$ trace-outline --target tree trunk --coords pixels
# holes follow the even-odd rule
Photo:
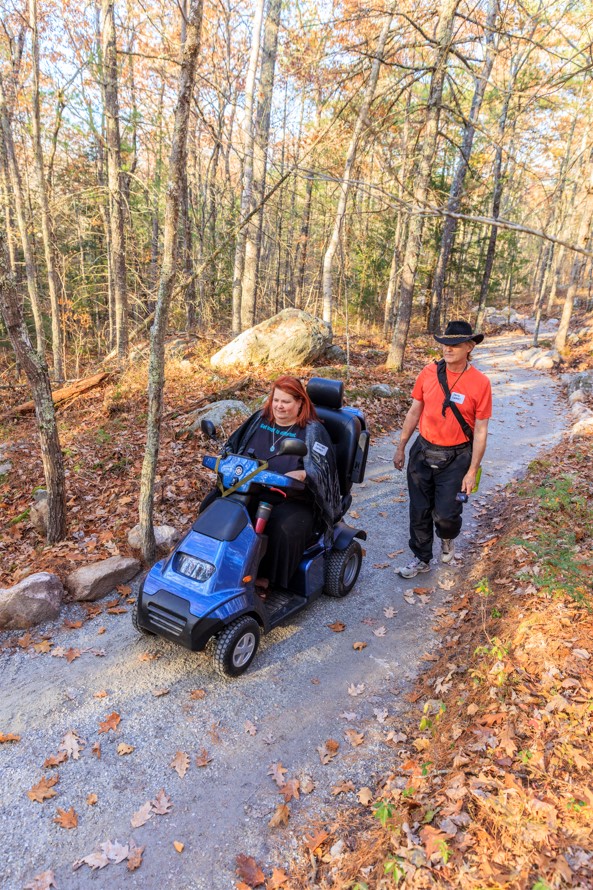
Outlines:
[[[460,152],[450,189],[446,210],[457,212],[460,206],[465,179],[469,166],[476,126],[479,116],[485,92],[491,73],[495,56],[494,38],[497,18],[499,13],[499,0],[491,0],[486,21],[484,43],[485,48],[483,61],[480,72],[476,76],[476,82],[469,116],[464,130]],[[443,293],[449,259],[453,248],[458,220],[451,216],[447,216],[444,222],[440,249],[433,281],[428,331],[435,332],[440,329]]]
[[[415,278],[421,250],[424,217],[422,213],[428,196],[432,167],[438,136],[438,130],[443,88],[456,10],[460,0],[443,0],[437,26],[435,53],[424,127],[424,132],[418,165],[414,178],[413,201],[413,210],[410,220],[402,271],[397,320],[387,361],[387,366],[398,370],[402,369],[412,311]]]
[[[256,73],[260,48],[264,4],[264,0],[257,0],[254,13],[252,39],[249,63],[245,88],[245,109],[243,129],[244,135],[244,156],[239,224],[251,211],[254,161],[254,126],[253,115]],[[250,318],[244,315],[242,305],[242,286],[245,258],[246,230],[242,226],[238,232],[236,241],[233,276],[232,307],[232,332],[236,335],[245,327],[250,327]]]
[[[341,231],[345,214],[352,173],[360,140],[367,125],[370,107],[374,97],[382,63],[384,50],[394,14],[395,5],[391,5],[378,39],[371,70],[349,146],[343,173],[339,188],[339,198],[331,236],[323,260],[322,282],[323,296],[322,319],[331,326],[333,305],[333,263],[339,245]]]
[[[270,0],[265,22],[262,49],[262,57],[258,103],[255,117],[253,155],[253,178],[250,210],[263,201],[266,181],[266,164],[269,141],[271,111],[282,0]],[[255,321],[257,286],[262,235],[264,207],[262,206],[245,227],[245,255],[241,291],[241,323],[243,328],[252,327]]]
[[[192,0],[187,21],[187,31],[180,69],[178,96],[175,112],[165,211],[163,256],[154,321],[152,329],[148,376],[147,440],[142,470],[139,506],[143,558],[148,564],[154,560],[156,550],[153,526],[154,484],[158,459],[164,383],[164,344],[170,305],[175,281],[177,232],[179,218],[183,175],[187,159],[187,137],[197,58],[199,53],[203,7],[203,0]]]
[[[46,183],[41,138],[40,100],[39,95],[39,52],[37,18],[37,0],[29,0],[29,21],[32,34],[33,83],[32,88],[32,133],[41,217],[41,230],[47,273],[51,312],[53,369],[55,378],[59,383],[64,379],[61,319],[61,309],[59,299],[59,280],[55,266],[52,239],[52,229]]]
[[[114,291],[116,347],[119,360],[123,361],[128,355],[128,319],[125,242],[125,211],[122,186],[121,147],[119,116],[117,56],[114,14],[114,0],[102,0],[101,19],[102,81],[103,100],[105,115],[105,136],[107,155],[107,177],[109,197],[109,208],[110,240]]]
[[[47,540],[51,544],[63,539],[66,533],[65,474],[48,371],[44,360],[32,346],[23,316],[22,307],[13,278],[9,270],[5,236],[0,227],[0,310],[18,363],[25,371],[31,387],[35,408],[46,487],[48,494],[48,517]]]

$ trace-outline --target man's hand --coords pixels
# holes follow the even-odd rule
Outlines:
[[[298,470],[290,471],[285,474],[287,476],[303,482],[306,480],[306,472],[303,468],[303,470]]]
[[[464,477],[461,484],[461,491],[465,493],[469,496],[471,494],[476,482],[477,470],[473,470],[470,468]]]
[[[393,461],[395,468],[399,470],[403,469],[405,462],[405,446],[400,443],[397,448],[394,454]]]

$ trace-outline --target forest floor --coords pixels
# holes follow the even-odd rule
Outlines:
[[[0,719],[0,824],[4,840],[3,887],[16,890],[40,875],[34,890],[84,888],[177,886],[183,890],[325,887],[362,888],[408,887],[591,887],[591,704],[593,689],[591,638],[591,440],[552,445],[562,428],[563,395],[546,374],[512,366],[513,338],[500,338],[491,352],[481,350],[498,394],[486,474],[465,521],[460,558],[415,582],[403,582],[393,570],[407,555],[405,478],[391,468],[392,439],[407,402],[368,399],[369,382],[386,381],[408,393],[415,371],[430,357],[431,342],[422,340],[401,380],[380,369],[381,351],[370,339],[356,344],[348,388],[351,403],[360,400],[375,433],[367,480],[356,493],[352,515],[370,531],[365,564],[355,592],[344,601],[320,600],[295,621],[269,635],[248,675],[230,684],[216,677],[207,654],[195,656],[157,640],[136,639],[129,622],[130,587],[91,607],[68,606],[62,624],[1,636],[0,668],[5,696]],[[134,524],[142,443],[143,382],[141,368],[60,410],[61,433],[67,452],[72,535],[64,545],[46,549],[26,521],[33,486],[42,482],[30,419],[4,425],[16,472],[0,491],[7,522],[0,531],[1,585],[43,568],[62,574],[79,564],[126,550],[126,531]],[[197,465],[203,443],[175,435],[187,424],[182,414],[166,422],[157,519],[181,526],[190,521],[209,479]],[[167,391],[167,412],[188,408],[202,393],[229,386],[191,359],[180,364]],[[269,382],[262,375],[245,389],[253,399],[265,392]]]

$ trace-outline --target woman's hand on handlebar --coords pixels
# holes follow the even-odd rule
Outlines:
[[[292,478],[302,482],[306,481],[306,472],[303,468],[303,470],[296,470],[287,472],[285,475]]]

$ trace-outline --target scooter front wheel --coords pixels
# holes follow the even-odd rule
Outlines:
[[[218,672],[225,676],[236,677],[243,673],[250,665],[256,653],[259,643],[261,634],[258,622],[249,616],[244,616],[237,619],[227,626],[217,639],[214,655],[214,662]]]
[[[357,540],[353,540],[343,552],[335,550],[330,553],[327,560],[324,591],[327,595],[340,598],[346,596],[353,587],[358,577],[362,562],[362,549]]]

